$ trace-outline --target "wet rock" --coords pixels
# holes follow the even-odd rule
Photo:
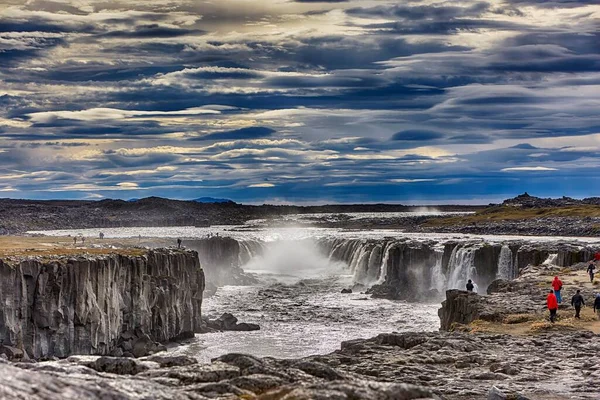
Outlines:
[[[241,324],[236,324],[233,330],[238,331],[255,331],[260,330],[260,326],[258,324],[246,323],[239,323]]]
[[[148,369],[148,368],[135,360],[126,358],[104,357],[100,357],[95,362],[88,364],[89,367],[99,372],[103,372],[121,375],[135,375]]]
[[[204,319],[203,323],[205,323],[199,333],[209,333],[219,331],[253,331],[260,330],[260,326],[256,324],[250,323],[237,323],[238,319],[230,313],[225,313],[215,320]]]
[[[341,293],[344,294],[349,294],[353,293],[352,289],[347,289],[345,288],[341,290]]]
[[[234,330],[237,324],[238,319],[231,314],[229,313],[225,313],[215,321],[216,325],[222,330]]]
[[[168,368],[176,366],[184,366],[193,365],[198,363],[197,359],[192,357],[186,356],[180,356],[160,355],[151,356],[146,358],[146,360],[158,363],[161,368]]]
[[[1,354],[5,355],[8,360],[20,360],[24,357],[24,352],[22,350],[15,347],[4,345],[0,347],[0,354]]]

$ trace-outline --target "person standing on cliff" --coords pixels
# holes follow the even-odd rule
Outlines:
[[[553,281],[552,283],[552,287],[558,303],[562,303],[561,292],[562,286],[563,286],[562,282],[559,278],[558,276],[555,276]]]
[[[178,238],[177,241],[178,248],[181,248],[182,240],[181,238]]]
[[[580,319],[580,315],[581,307],[586,304],[585,303],[583,296],[580,294],[580,290],[577,290],[575,295],[572,297],[571,304],[575,309],[576,313],[574,318]]]
[[[554,291],[550,290],[548,295],[547,298],[547,306],[549,310],[550,314],[550,322],[554,324],[557,313],[558,305],[557,298]]]
[[[474,288],[474,286],[472,282],[473,281],[469,279],[466,285],[466,288],[468,292],[473,292]]]
[[[600,318],[600,294],[599,292],[596,296],[594,303],[594,313],[595,311],[598,315],[599,320]]]
[[[589,267],[588,265],[587,271],[589,275],[590,279],[590,283],[591,281],[593,284],[595,270],[596,266],[595,266],[594,262],[590,262]]]

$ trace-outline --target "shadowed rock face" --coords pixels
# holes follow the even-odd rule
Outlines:
[[[129,336],[144,337],[146,341],[164,342],[196,331],[200,328],[202,296],[204,285],[204,275],[199,263],[197,253],[190,251],[155,250],[141,256],[128,256],[113,254],[104,256],[64,258],[54,260],[28,259],[13,261],[0,260],[0,300],[3,305],[0,309],[0,339],[4,344],[26,350],[27,356],[35,358],[65,357],[72,354],[108,354],[116,348],[126,332],[131,332]]]
[[[244,273],[241,267],[243,261],[248,261],[248,257],[246,257],[239,241],[229,237],[212,237],[203,239],[191,240],[185,240],[185,246],[198,252],[200,261],[205,271],[207,282],[217,286],[222,286],[230,284],[235,285],[249,285],[257,283],[256,279]]]

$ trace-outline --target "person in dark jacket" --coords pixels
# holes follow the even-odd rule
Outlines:
[[[597,293],[594,303],[594,312],[597,312],[598,314],[599,320],[600,318],[600,292],[598,295]]]
[[[581,307],[586,304],[585,303],[583,296],[580,294],[580,290],[577,290],[575,295],[572,297],[571,304],[575,309],[576,313],[574,318],[580,319],[580,313]]]
[[[589,275],[590,279],[590,283],[591,281],[593,284],[595,269],[596,267],[594,263],[592,262],[590,262],[589,267],[588,265],[587,271]]]
[[[182,243],[182,239],[180,238],[177,239],[177,244],[178,248],[181,248]]]
[[[472,282],[473,281],[469,279],[466,285],[466,288],[468,292],[473,292],[474,286]]]
[[[550,314],[550,320],[553,324],[557,315],[558,304],[556,296],[553,290],[550,290],[548,295],[547,298],[547,306],[549,310]]]

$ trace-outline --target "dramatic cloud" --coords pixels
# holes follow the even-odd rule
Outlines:
[[[149,0],[145,1],[47,0],[24,1],[0,0],[0,192],[2,196],[42,198],[85,198],[163,196],[179,198],[223,197],[242,202],[377,202],[492,201],[526,191],[540,195],[590,196],[600,177],[600,6],[597,1],[475,0],[459,2],[441,1],[291,0],[272,2],[229,0],[214,2]]]

